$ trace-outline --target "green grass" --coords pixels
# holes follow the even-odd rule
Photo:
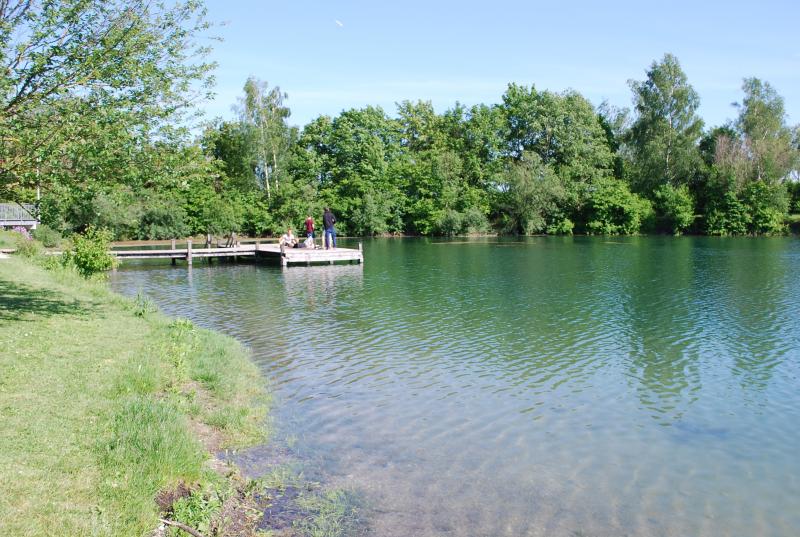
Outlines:
[[[16,242],[17,233],[9,231],[0,230],[0,249],[4,249],[15,248]]]
[[[187,321],[173,321],[152,310],[150,305],[114,295],[101,282],[87,282],[68,270],[46,271],[30,262],[14,257],[0,262],[0,429],[3,433],[0,469],[0,535],[36,536],[41,535],[147,535],[157,524],[156,492],[182,481],[202,485],[214,479],[203,465],[209,455],[194,432],[198,422],[213,432],[220,446],[244,445],[262,440],[268,402],[263,379],[243,348],[230,338],[194,327]]]
[[[294,526],[303,537],[341,537],[358,535],[364,529],[359,517],[360,506],[359,498],[354,494],[348,491],[337,489],[317,494],[303,494],[298,500],[298,505],[307,514],[295,522]]]

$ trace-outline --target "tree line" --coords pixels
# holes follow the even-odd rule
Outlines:
[[[191,1],[162,8],[146,2],[85,0],[53,3],[18,0],[0,10],[2,108],[0,112],[0,198],[31,201],[38,186],[43,193],[40,206],[43,222],[66,233],[92,227],[110,229],[117,238],[166,238],[201,233],[275,234],[330,205],[337,212],[339,232],[357,235],[448,235],[489,233],[530,234],[571,234],[696,233],[722,235],[785,233],[789,214],[798,210],[799,130],[788,124],[783,99],[767,81],[745,78],[735,120],[708,129],[697,114],[700,100],[675,57],[669,54],[651,64],[643,80],[630,82],[633,108],[621,110],[604,103],[596,107],[577,91],[554,92],[511,82],[498,103],[467,107],[459,103],[439,114],[428,101],[399,102],[393,117],[377,106],[346,110],[336,117],[320,116],[301,128],[291,125],[286,93],[255,78],[246,80],[234,120],[214,120],[197,136],[180,127],[210,86],[213,66],[206,61],[199,37],[209,28],[201,2]]]

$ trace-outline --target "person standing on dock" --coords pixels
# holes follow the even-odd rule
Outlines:
[[[310,238],[313,246],[313,241],[315,237],[315,226],[313,217],[308,214],[305,223],[305,227],[306,231],[307,239]]]
[[[323,216],[324,236],[325,248],[328,249],[331,247],[336,249],[336,234],[334,226],[336,219],[329,207],[325,207]]]

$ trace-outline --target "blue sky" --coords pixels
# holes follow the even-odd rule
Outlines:
[[[701,99],[699,112],[709,126],[720,125],[737,114],[731,103],[740,100],[742,78],[754,76],[770,82],[785,100],[790,123],[800,123],[800,1],[722,2],[684,1],[660,2],[420,1],[305,1],[207,0],[210,20],[225,24],[214,31],[225,41],[215,44],[212,59],[218,62],[216,99],[205,105],[207,117],[233,117],[232,108],[248,76],[254,76],[287,92],[292,124],[301,126],[322,114],[335,116],[345,109],[378,105],[394,116],[396,101],[429,99],[440,113],[458,101],[467,105],[499,103],[509,81],[555,91],[573,88],[598,105],[604,99],[617,106],[631,107],[630,79],[642,80],[649,65],[668,51],[676,55]]]

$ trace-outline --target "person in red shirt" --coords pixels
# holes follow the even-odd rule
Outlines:
[[[313,216],[307,215],[305,222],[305,226],[307,238],[311,238],[312,242],[315,237],[315,226]]]

